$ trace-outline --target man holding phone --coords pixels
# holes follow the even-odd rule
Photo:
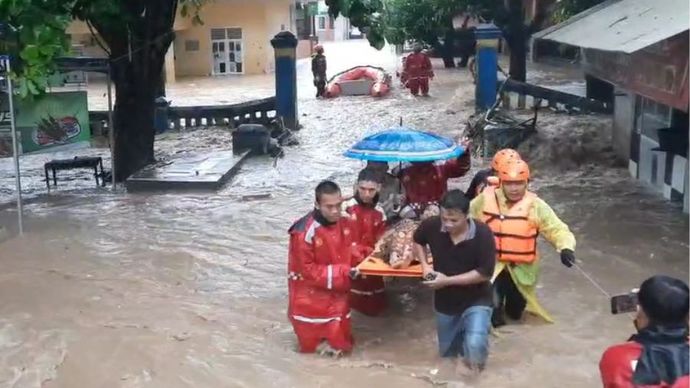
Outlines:
[[[688,311],[690,304],[688,285],[684,281],[666,276],[657,275],[644,281],[637,294],[633,293],[612,298],[612,313],[635,312],[635,307],[630,308],[631,302],[637,301],[637,315],[634,322],[637,332],[628,342],[610,347],[605,351],[600,362],[600,372],[604,388],[651,387],[660,387],[673,388],[688,387],[690,383],[689,358],[690,348],[688,344]]]
[[[469,201],[460,190],[451,190],[444,195],[440,202],[441,213],[422,222],[414,234],[414,252],[416,257],[422,264],[425,281],[425,285],[434,290],[434,307],[436,314],[439,351],[442,357],[462,357],[462,362],[457,366],[466,366],[475,375],[484,368],[488,355],[488,338],[491,322],[492,304],[491,277],[494,271],[496,252],[493,234],[487,225],[468,218]],[[425,253],[428,245],[434,260],[433,265],[428,264]]]

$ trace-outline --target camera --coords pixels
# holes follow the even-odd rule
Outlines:
[[[618,295],[611,297],[610,303],[611,307],[611,313],[614,314],[629,313],[637,311],[638,301],[638,295],[639,289],[635,289],[630,292],[625,294]]]

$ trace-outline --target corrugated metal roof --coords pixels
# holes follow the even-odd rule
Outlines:
[[[685,31],[690,28],[690,6],[688,0],[610,0],[583,12],[562,23],[541,31],[534,35],[535,39],[550,40],[574,46],[611,51],[618,51],[626,53],[631,53]]]

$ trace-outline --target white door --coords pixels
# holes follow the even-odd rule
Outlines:
[[[227,65],[226,57],[225,40],[218,40],[216,41],[212,41],[213,68],[213,74],[215,75],[226,74],[228,70]]]
[[[243,51],[244,47],[241,28],[213,28],[211,32],[212,58],[212,67],[214,75],[234,74],[244,74],[243,59]]]

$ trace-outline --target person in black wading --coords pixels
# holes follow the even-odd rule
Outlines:
[[[690,384],[688,329],[688,311],[690,307],[689,287],[684,281],[666,276],[658,275],[645,280],[640,287],[638,295],[638,311],[634,323],[637,333],[625,343],[612,346],[605,351],[600,362],[601,377],[604,388],[623,388],[634,387],[657,388],[687,388]]]
[[[440,200],[440,216],[432,217],[422,222],[414,234],[414,252],[417,259],[422,263],[425,280],[424,284],[434,290],[434,307],[436,315],[439,352],[442,357],[461,357],[461,361],[457,365],[461,374],[475,375],[485,367],[488,354],[492,309],[492,292],[490,280],[493,274],[496,258],[496,248],[493,234],[488,226],[478,221],[468,218],[469,201],[460,190],[450,190]],[[426,246],[429,246],[433,260],[433,266],[426,261]]]

